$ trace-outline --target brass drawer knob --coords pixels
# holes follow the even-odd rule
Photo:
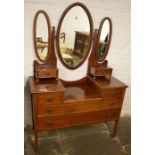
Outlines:
[[[111,91],[113,92],[111,93],[113,97],[116,96],[116,92],[115,91]]]
[[[108,113],[107,117],[108,115],[108,118],[112,117],[112,114],[110,113]]]
[[[50,120],[48,122],[47,120],[47,125],[50,126],[54,123]]]
[[[53,109],[48,109],[47,111],[48,113],[52,113],[53,111]]]
[[[52,102],[53,101],[52,97],[48,97],[47,100],[48,102]]]
[[[114,103],[113,102],[109,102],[109,106],[113,106]]]

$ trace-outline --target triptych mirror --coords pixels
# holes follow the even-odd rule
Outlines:
[[[71,69],[75,69],[82,65],[88,56],[91,51],[95,45],[96,51],[97,62],[100,63],[104,62],[109,50],[111,40],[112,32],[112,24],[111,19],[107,17],[103,18],[100,24],[96,40],[98,40],[94,43],[95,38],[92,17],[89,10],[84,4],[80,3],[74,3],[67,7],[64,11],[59,21],[56,33],[53,38],[56,45],[56,50],[59,58],[62,63],[66,68]],[[40,9],[36,14],[34,18],[33,32],[34,42],[34,47],[37,58],[43,63],[47,63],[46,62],[51,54],[52,56],[51,43],[52,38],[51,31],[51,27],[50,20],[46,12]],[[51,62],[52,64],[52,59]]]

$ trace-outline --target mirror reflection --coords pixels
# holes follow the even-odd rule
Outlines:
[[[78,6],[75,6],[69,10],[63,19],[60,31],[59,41],[60,47],[60,52],[62,57],[65,64],[71,68],[74,68],[80,64],[87,54],[89,48],[90,30],[90,25],[88,17],[85,11],[82,7]]]
[[[48,55],[48,45],[49,47],[48,42],[48,26],[46,18],[44,14],[42,13],[41,12],[38,16],[36,26],[36,43],[37,53],[41,61],[42,59],[42,61],[46,60],[46,59]]]
[[[100,33],[100,37],[98,47],[98,59],[99,61],[103,61],[105,58],[107,54],[109,46],[110,36],[110,23],[108,19],[104,20]]]

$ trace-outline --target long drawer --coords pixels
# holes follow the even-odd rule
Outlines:
[[[102,102],[102,100],[95,100],[97,101],[82,102],[66,103],[62,104],[52,105],[53,104],[46,106],[38,106],[37,109],[37,116],[54,116],[61,115],[76,114],[80,113],[89,112],[101,111],[107,109],[121,108],[122,104],[123,103],[119,100],[109,100],[105,102]]]
[[[48,116],[53,115],[51,116],[59,115],[74,114],[78,113],[89,112],[100,111],[104,109],[103,105],[102,104],[101,100],[95,100],[97,101],[93,101],[85,102],[87,101],[81,102],[83,101],[79,102],[67,103],[56,105],[40,106],[38,106],[38,110],[37,115],[40,116]]]
[[[43,130],[59,128],[74,126],[79,125],[94,123],[108,121],[114,120],[118,119],[120,111],[120,109],[114,109],[112,110],[107,110],[95,112],[83,113],[81,113],[77,115],[70,115],[62,117],[39,117],[35,118],[37,122],[37,126],[38,130]]]

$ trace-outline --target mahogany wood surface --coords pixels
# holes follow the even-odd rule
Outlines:
[[[30,90],[32,94],[37,93],[42,93],[53,92],[57,92],[64,91],[65,89],[61,81],[60,80],[50,79],[51,78],[46,79],[42,79],[38,81],[32,76],[29,77],[29,82]]]
[[[37,117],[47,116],[51,116],[53,117],[61,115],[76,114],[88,112],[104,110],[111,109],[121,108],[122,104],[121,100],[113,100],[103,101],[100,99],[97,100],[91,101],[79,101],[78,103],[74,102],[65,102],[65,104],[61,104],[55,103],[57,104],[51,104],[44,106],[38,106],[37,111]]]
[[[96,79],[96,76],[100,76],[111,77],[112,73],[112,68],[106,67],[97,67],[91,66],[90,69],[89,73],[92,74]]]
[[[36,148],[38,144],[38,132],[42,130],[50,130],[54,129],[74,126],[94,123],[101,122],[111,121],[115,121],[115,124],[113,132],[113,136],[115,136],[119,119],[124,97],[125,93],[126,85],[113,77],[109,80],[103,77],[98,77],[94,80],[90,75],[78,81],[69,82],[61,80],[49,79],[42,79],[38,81],[33,77],[29,77],[30,90],[32,97],[33,116],[34,124],[35,138]]]
[[[65,90],[66,88],[64,95],[64,101],[78,101],[85,100],[89,100],[93,99],[92,100],[100,97],[99,95],[95,93],[91,86],[87,83],[80,85],[75,85],[77,84],[70,86],[65,86]]]
[[[100,110],[104,110],[104,105],[103,107],[102,103],[100,99],[92,101],[83,101],[76,103],[78,102],[65,102],[64,104],[52,105],[53,104],[46,106],[38,106],[38,116],[52,116],[52,117],[61,115],[76,114],[80,113],[96,111]]]
[[[48,68],[43,69],[43,67],[36,67],[35,76],[35,77],[44,78],[57,77],[58,73],[58,69],[54,68],[53,67],[53,70],[51,66],[48,70]],[[47,66],[45,65],[44,65],[45,67]]]
[[[94,79],[90,76],[88,76],[88,79],[92,81],[92,82],[98,86],[103,89],[116,88],[127,88],[128,86],[127,85],[116,78],[112,76],[110,80],[104,77],[96,77],[96,79]]]
[[[39,117],[38,120],[38,130],[49,130],[58,128],[62,128],[67,127],[81,125],[93,123],[108,121],[112,121],[113,120],[118,119],[119,114],[120,110],[121,109],[112,109],[114,110],[109,110],[93,112],[80,113],[79,115],[74,114],[76,115],[61,116],[55,118],[51,117]]]

